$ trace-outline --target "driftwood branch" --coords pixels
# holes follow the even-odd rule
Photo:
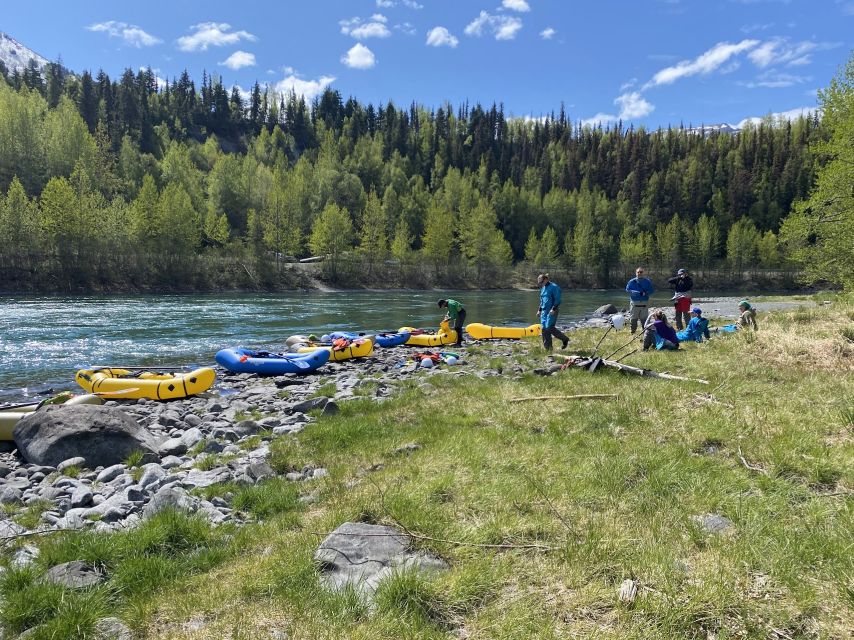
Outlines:
[[[747,462],[743,455],[740,446],[737,453],[740,460],[744,467],[751,471],[762,474],[767,476],[768,474],[767,470],[760,466],[756,465],[752,465]]]
[[[603,359],[599,365],[612,368],[625,372],[647,377],[689,382],[696,382],[702,384],[710,384],[707,380],[692,378],[665,373],[661,373],[624,364],[618,361]],[[584,366],[590,362],[589,358],[577,355],[557,355],[554,357],[565,359],[567,366]]]
[[[538,396],[513,398],[508,401],[514,403],[526,401],[549,400],[563,400],[586,399],[606,399],[617,398],[618,394],[579,394],[575,395]]]

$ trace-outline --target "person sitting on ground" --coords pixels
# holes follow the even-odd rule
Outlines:
[[[692,300],[690,295],[693,287],[693,281],[685,268],[679,268],[676,276],[668,279],[668,283],[675,290],[675,294],[673,298],[675,310],[675,322],[677,330],[683,330],[683,317],[686,327],[690,319],[689,312]]]
[[[699,307],[695,307],[691,310],[692,316],[685,329],[676,333],[680,342],[691,341],[702,342],[703,338],[710,339],[710,334],[708,324],[708,320],[702,317],[702,311]]]
[[[654,292],[654,287],[651,281],[644,276],[645,271],[643,267],[636,268],[636,277],[629,280],[625,289],[630,295],[630,324],[631,334],[635,333],[639,320],[642,328],[645,327],[648,317],[648,308],[649,298]]]
[[[556,323],[561,302],[561,288],[555,283],[551,282],[548,273],[538,274],[537,283],[540,288],[540,304],[537,311],[540,320],[543,345],[547,351],[552,352],[552,335],[562,341],[562,349],[566,349],[570,339],[556,327]]]
[[[756,318],[756,311],[747,300],[742,300],[738,306],[740,314],[737,324],[739,328],[751,328],[754,330],[758,330],[758,326]]]
[[[463,329],[466,315],[466,311],[461,303],[452,299],[442,299],[438,301],[438,308],[444,308],[447,310],[442,322],[453,321],[453,327],[456,333],[456,338],[455,347],[462,347]]]
[[[679,347],[679,339],[674,329],[668,324],[666,316],[663,310],[657,309],[650,315],[650,319],[644,329],[644,334],[643,350],[646,351],[654,344],[657,350],[677,350]]]

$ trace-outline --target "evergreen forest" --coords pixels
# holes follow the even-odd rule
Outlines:
[[[791,121],[766,120],[731,134],[677,127],[653,131],[622,126],[581,127],[563,109],[536,120],[506,117],[502,105],[366,105],[329,88],[311,102],[296,94],[282,95],[256,83],[248,97],[223,85],[220,77],[204,74],[198,87],[187,73],[160,85],[150,68],[112,78],[105,73],[74,75],[56,62],[40,70],[33,65],[22,72],[0,68],[0,220],[6,240],[0,245],[0,290],[50,292],[281,289],[325,283],[342,286],[420,286],[499,287],[529,281],[537,270],[558,271],[573,286],[620,285],[637,264],[650,265],[661,278],[684,266],[711,282],[794,273],[789,249],[778,237],[783,221],[796,204],[809,198],[821,162],[814,150],[828,136],[818,115]],[[323,255],[316,264],[298,260]]]

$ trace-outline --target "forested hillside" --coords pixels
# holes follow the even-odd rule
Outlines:
[[[329,89],[309,105],[301,96],[274,94],[256,84],[248,100],[206,74],[198,88],[187,74],[160,87],[151,71],[125,71],[117,81],[101,73],[72,76],[56,63],[39,73],[35,68],[12,74],[0,68],[0,219],[6,240],[0,246],[0,290],[47,291],[245,288],[281,288],[303,284],[301,272],[290,266],[294,258],[325,254],[322,276],[332,284],[502,286],[514,280],[513,267],[567,269],[576,282],[603,285],[619,271],[637,263],[731,273],[784,267],[787,255],[776,234],[794,202],[808,197],[818,168],[810,147],[825,135],[818,119],[762,123],[733,134],[697,134],[683,129],[581,128],[563,110],[536,121],[506,118],[500,105],[423,106],[365,105]]]

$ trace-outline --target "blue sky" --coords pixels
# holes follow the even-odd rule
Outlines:
[[[507,115],[537,117],[559,109],[563,102],[572,121],[624,121],[648,127],[732,123],[771,113],[796,113],[816,106],[816,89],[825,86],[854,47],[854,0],[284,0],[279,2],[155,0],[132,2],[97,0],[31,0],[3,5],[0,29],[50,60],[60,57],[74,71],[103,69],[115,77],[126,67],[151,66],[159,77],[172,79],[186,68],[199,85],[203,69],[221,75],[225,84],[249,89],[255,81],[285,90],[293,88],[311,98],[328,85],[365,103],[391,100],[402,106],[414,101],[432,108],[450,102],[504,103]]]

